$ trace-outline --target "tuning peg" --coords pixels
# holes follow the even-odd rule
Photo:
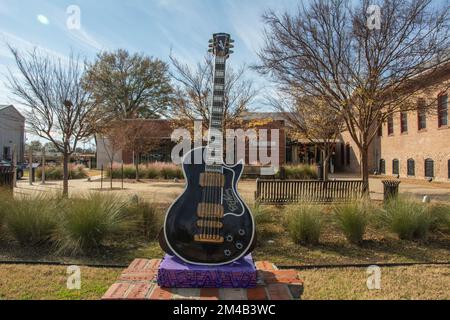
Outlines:
[[[234,43],[236,41],[232,39],[229,40],[230,43]]]
[[[233,54],[234,52],[235,51],[229,50],[229,54]]]
[[[214,44],[211,44],[207,47],[212,48],[214,47]]]
[[[232,44],[228,45],[228,48],[231,48],[229,49],[234,48],[234,45],[230,45]]]
[[[209,42],[209,43],[213,43],[214,41],[214,39],[210,39]]]
[[[208,51],[209,53],[213,53],[215,51],[213,49],[209,49]]]

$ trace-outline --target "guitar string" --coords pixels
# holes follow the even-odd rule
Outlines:
[[[201,216],[203,213],[205,208],[206,198],[206,191],[205,189],[206,183],[204,178],[202,182],[204,185],[204,187],[202,189],[202,203],[199,208],[199,216],[201,222]],[[202,235],[205,234],[206,230],[204,227],[205,226],[202,226],[201,231]]]

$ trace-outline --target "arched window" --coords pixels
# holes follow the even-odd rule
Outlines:
[[[434,161],[431,159],[426,159],[425,162],[425,177],[428,178],[434,178]]]
[[[399,161],[398,159],[394,159],[392,163],[392,171],[393,175],[399,175]]]
[[[408,159],[407,164],[407,175],[410,176],[415,176],[415,160],[413,159]]]
[[[386,172],[386,164],[384,159],[382,159],[380,160],[380,164],[379,168],[380,174],[385,174]]]

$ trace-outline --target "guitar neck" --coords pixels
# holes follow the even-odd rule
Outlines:
[[[217,56],[215,59],[214,77],[213,92],[212,105],[210,111],[210,129],[219,130],[221,133],[223,130],[224,105],[225,97],[225,77],[226,61],[225,57],[221,57]]]
[[[225,80],[226,58],[222,57],[216,56],[215,61],[212,102],[210,112],[209,136],[208,141],[208,148],[212,150],[223,150],[223,139],[217,140],[213,140],[212,130],[216,134],[223,134],[224,103],[225,99]],[[222,160],[222,154],[220,153],[213,156],[209,156],[209,160],[214,162],[216,164],[207,165],[206,170],[210,172],[222,172],[222,168],[219,164]]]

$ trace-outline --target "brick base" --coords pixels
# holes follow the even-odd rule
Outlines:
[[[136,259],[130,265],[122,274],[116,283],[112,285],[102,298],[104,300],[295,300],[300,299],[303,291],[303,282],[299,277],[295,270],[279,270],[271,263],[266,261],[255,263],[258,270],[258,287],[251,289],[174,289],[160,288],[157,284],[157,276],[158,270],[161,260]]]

